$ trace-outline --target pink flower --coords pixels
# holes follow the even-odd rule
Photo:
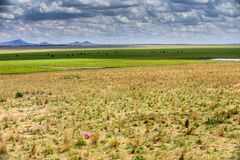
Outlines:
[[[83,137],[86,139],[90,139],[91,137],[91,133],[89,132],[83,132]]]

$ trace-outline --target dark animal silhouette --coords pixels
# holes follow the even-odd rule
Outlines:
[[[185,123],[185,127],[188,128],[189,128],[189,120],[186,120]]]

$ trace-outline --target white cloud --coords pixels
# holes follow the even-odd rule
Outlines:
[[[226,0],[159,0],[83,0],[51,0],[53,1],[43,0],[36,1],[28,0],[16,0],[16,5],[12,7],[11,11],[7,13],[5,12],[0,14],[0,20],[3,22],[0,26],[0,40],[12,38],[12,39],[19,38],[34,39],[46,41],[69,40],[88,40],[112,42],[123,42],[135,40],[136,42],[157,42],[161,43],[168,42],[186,41],[199,42],[209,40],[217,42],[217,37],[223,35],[228,41],[240,41],[240,37],[234,36],[240,34],[240,9],[238,4],[233,0],[226,1]],[[186,37],[191,36],[191,38]]]

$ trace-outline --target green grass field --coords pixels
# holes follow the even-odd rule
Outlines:
[[[109,49],[105,48],[100,49],[96,48],[90,49],[64,49],[42,50],[0,50],[0,74],[10,74],[27,73],[42,72],[63,70],[72,69],[97,68],[118,67],[148,66],[151,66],[167,64],[182,64],[205,63],[210,63],[209,59],[218,58],[240,58],[240,46],[172,46],[168,47],[159,47],[131,48],[113,48]]]

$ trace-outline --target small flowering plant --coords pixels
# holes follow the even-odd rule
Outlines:
[[[90,139],[91,137],[91,133],[89,132],[85,132],[87,131],[83,132],[83,135],[84,139]]]

